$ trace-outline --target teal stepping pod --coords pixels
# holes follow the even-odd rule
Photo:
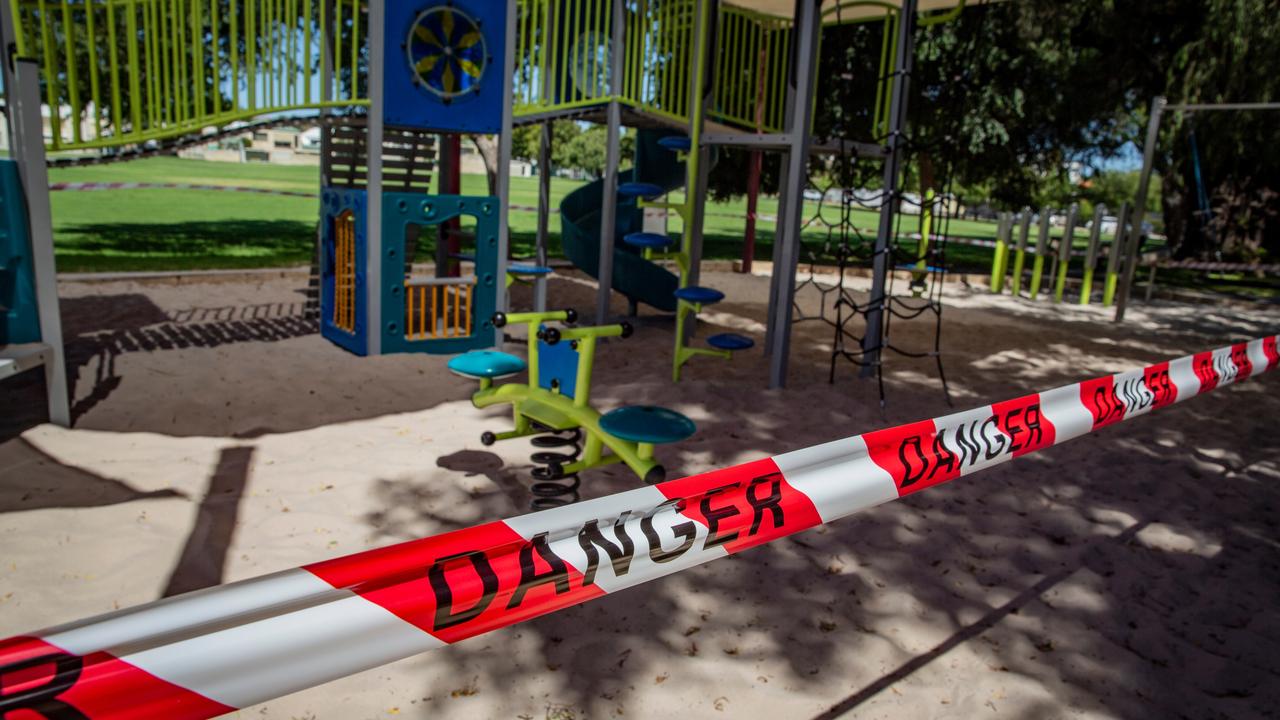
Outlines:
[[[507,377],[518,373],[526,369],[526,362],[520,358],[506,353],[494,351],[483,350],[468,352],[450,359],[447,366],[450,371],[458,375],[475,379],[493,379]]]
[[[686,416],[663,407],[638,405],[618,408],[602,416],[599,422],[601,429],[613,436],[632,442],[654,444],[661,444],[681,441],[692,435],[696,430],[696,425]]]

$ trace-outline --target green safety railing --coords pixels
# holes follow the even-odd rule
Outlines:
[[[516,116],[594,105],[608,100],[610,96],[608,55],[612,9],[612,0],[578,0],[574,2],[561,2],[557,0],[520,0],[517,4],[517,21],[513,112]]]
[[[694,0],[638,0],[635,4],[637,11],[628,18],[627,55],[624,59],[628,71],[622,84],[622,101],[653,114],[680,122],[686,121],[690,113],[690,82],[696,63],[694,55],[698,3]]]
[[[689,97],[688,82],[692,64],[695,0],[630,0],[625,4],[623,62],[624,72],[615,97],[609,68],[613,5],[612,0],[518,0],[513,113],[517,117],[598,105],[614,99],[642,110],[677,121],[687,120]]]
[[[714,61],[714,102],[709,114],[715,119],[760,131],[781,132],[784,124],[786,92],[791,55],[792,21],[731,6],[723,5],[717,19],[717,41],[720,49]]]
[[[16,38],[19,54],[37,60],[50,124],[48,147],[53,151],[98,149],[190,134],[239,120],[297,110],[367,105],[367,7],[359,0],[9,0],[18,24]],[[517,0],[514,100],[515,117],[593,106],[614,99],[609,62],[613,6],[612,0]],[[793,21],[724,4],[714,19],[719,49],[711,60],[715,81],[710,118],[751,130],[775,132],[783,130]],[[637,109],[683,124],[689,120],[698,0],[626,0],[622,76],[615,99]],[[883,134],[889,108],[887,68],[892,64],[897,12],[882,0],[854,0],[836,6],[883,6],[884,38],[874,117],[876,136]],[[835,9],[826,12],[824,23],[839,17]]]
[[[42,92],[49,110],[49,149],[54,151],[104,148],[200,132],[204,128],[279,112],[367,104],[366,73],[367,8],[358,0],[10,0],[17,27],[18,54],[35,59],[40,65]],[[327,52],[332,72],[329,84],[323,83],[321,65]]]

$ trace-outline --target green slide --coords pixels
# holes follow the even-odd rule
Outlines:
[[[636,303],[644,303],[662,311],[673,312],[677,309],[674,293],[678,286],[678,277],[666,269],[642,257],[639,250],[623,243],[623,235],[642,230],[643,216],[635,201],[619,197],[614,240],[613,289]],[[562,245],[565,256],[576,266],[593,277],[598,277],[600,220],[603,180],[597,180],[573,191],[564,198],[560,207]],[[685,164],[676,159],[677,153],[660,146],[657,140],[670,135],[683,135],[680,131],[640,129],[637,136],[634,168],[619,172],[619,184],[629,182],[645,182],[658,185],[668,192],[685,184]]]

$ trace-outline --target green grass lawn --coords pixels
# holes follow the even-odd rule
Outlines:
[[[194,269],[269,267],[310,263],[319,202],[313,198],[192,190],[146,189],[52,193],[52,205],[59,270],[68,271],[180,270]],[[222,163],[172,158],[153,158],[106,165],[51,169],[50,182],[127,182],[229,185],[310,193],[319,191],[317,167]],[[727,202],[713,203],[706,210],[704,256],[709,259],[741,258],[745,221],[745,198]],[[762,197],[758,209],[756,258],[771,258],[777,208],[776,198]],[[516,210],[510,214],[514,253],[532,255],[537,213]],[[514,177],[511,181],[510,202],[515,205],[537,206],[537,178]],[[989,264],[989,250],[957,247],[952,259],[972,269]],[[996,229],[991,223],[953,222],[952,233],[993,238]],[[815,222],[804,234],[806,242],[821,257],[827,231]],[[583,183],[555,177],[552,183],[552,207],[557,207],[562,197]],[[485,194],[484,176],[463,175],[463,194]],[[552,255],[559,253],[559,214],[553,211],[549,219]],[[878,220],[874,212],[854,212],[855,225],[870,230]],[[817,203],[806,203],[806,218],[817,214]],[[903,228],[915,230],[915,219],[907,217]],[[680,232],[680,220],[672,218],[671,232]],[[838,208],[827,208],[823,214],[833,218]]]
[[[155,189],[52,193],[52,205],[59,270],[68,271],[108,271],[271,267],[310,263],[319,204],[316,198],[211,191]],[[103,165],[52,169],[50,182],[134,182],[230,185],[308,193],[318,193],[318,167],[223,163],[165,157]],[[745,197],[708,205],[704,226],[704,257],[711,260],[741,258],[746,212]],[[770,259],[775,232],[776,197],[761,197],[758,208],[756,259]],[[510,213],[513,253],[523,256],[532,255],[537,221],[536,213],[516,210]],[[982,272],[990,268],[991,250],[954,244],[948,250],[948,264],[955,270]],[[833,261],[827,227],[815,220],[804,231],[805,250],[802,257]],[[511,179],[510,203],[530,207],[537,206],[537,178],[515,177]],[[955,220],[948,229],[953,236],[995,238],[996,226],[992,223]],[[867,238],[873,236],[879,218],[874,211],[856,210],[851,219]],[[552,207],[582,182],[556,178],[552,182]],[[487,192],[484,176],[463,175],[462,194],[479,195]],[[559,255],[559,213],[553,212],[549,219],[550,253]],[[917,217],[903,216],[900,231],[917,231]],[[835,221],[841,208],[826,205],[820,216]],[[819,204],[806,201],[805,218],[819,216]],[[430,257],[430,242],[420,248],[419,257]],[[1075,242],[1082,247],[1088,238],[1080,229]],[[680,232],[680,220],[673,217],[669,230]]]
[[[317,198],[209,191],[157,189],[51,193],[58,270],[72,272],[276,267],[311,263],[318,212]],[[105,165],[51,169],[50,182],[134,182],[230,185],[308,193],[318,193],[318,167],[220,163],[172,158],[153,158]],[[745,198],[711,204],[706,208],[704,252],[705,259],[735,259],[741,257],[745,222]],[[1280,293],[1274,280],[1179,271],[1160,274],[1160,284],[1197,288],[1248,297],[1274,297]],[[992,250],[955,243],[949,245],[947,263],[952,271],[984,273],[990,269]],[[760,198],[755,258],[766,260],[772,256],[777,198]],[[510,215],[513,252],[520,257],[533,254],[537,218],[534,212],[512,211]],[[834,263],[828,230],[818,221],[805,229],[802,258]],[[537,204],[537,178],[513,177],[509,202],[531,208]],[[948,228],[952,237],[995,238],[995,223],[956,220]],[[873,211],[853,211],[853,224],[867,237],[872,237],[879,217]],[[552,181],[552,207],[582,182],[556,178]],[[484,176],[463,175],[462,194],[487,194]],[[559,255],[559,213],[553,211],[549,219],[551,255]],[[898,228],[905,234],[918,230],[918,218],[904,215]],[[1082,249],[1087,243],[1087,232],[1078,228],[1073,245]],[[805,202],[805,218],[818,215],[818,203]],[[431,257],[431,241],[419,248],[419,258]],[[839,207],[824,207],[823,216],[835,220]],[[669,230],[679,232],[679,219],[673,217]],[[1035,244],[1036,229],[1032,227],[1030,243]],[[912,241],[904,243],[909,254]]]

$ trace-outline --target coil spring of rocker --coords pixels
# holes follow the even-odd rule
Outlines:
[[[554,431],[548,429],[546,434],[532,438],[531,443],[537,448],[546,448],[532,454],[531,459],[535,466],[531,473],[534,481],[530,488],[534,498],[531,502],[531,509],[538,510],[560,506],[576,502],[580,499],[578,492],[581,481],[576,473],[565,474],[563,467],[576,461],[582,453],[581,441],[583,436],[581,429],[576,428],[568,431]]]

